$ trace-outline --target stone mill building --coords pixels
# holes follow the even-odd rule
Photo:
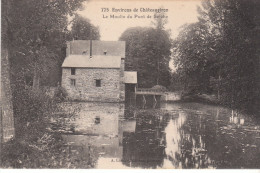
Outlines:
[[[124,71],[125,61],[125,41],[108,41],[86,40],[75,40],[73,41],[67,42],[66,57],[62,65],[62,80],[61,84],[63,88],[67,91],[68,97],[72,100],[94,101],[113,102],[118,102],[125,101],[125,88],[132,88],[132,90],[135,90],[137,82],[137,72],[130,72]]]

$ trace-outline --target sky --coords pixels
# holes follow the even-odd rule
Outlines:
[[[201,4],[199,0],[162,0],[158,1],[150,0],[151,1],[145,0],[108,0],[91,0],[85,4],[84,10],[80,11],[79,14],[89,19],[92,24],[99,27],[101,37],[100,40],[111,41],[117,41],[121,35],[127,28],[139,26],[143,27],[147,27],[152,26],[152,22],[154,14],[154,12],[140,12],[140,8],[145,8],[156,9],[160,8],[167,9],[168,12],[165,12],[165,16],[168,16],[168,23],[165,27],[165,29],[170,30],[172,39],[176,38],[180,30],[180,26],[187,23],[192,23],[197,21],[197,6]],[[122,12],[115,12],[112,8],[121,10],[122,9],[128,9],[128,11]],[[119,16],[119,18],[111,18],[111,15]],[[146,18],[149,14],[152,18]],[[127,16],[132,16],[132,18],[127,18]],[[135,7],[138,11],[134,11]],[[140,18],[143,16],[145,18]],[[107,13],[107,9],[109,10]]]

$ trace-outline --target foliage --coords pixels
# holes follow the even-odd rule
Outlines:
[[[15,123],[16,137],[25,140],[30,140],[28,141],[34,140],[38,137],[43,135],[44,132],[49,121],[50,120],[48,120],[51,114],[57,110],[57,106],[56,102],[44,93],[43,91],[39,90],[34,90],[30,87],[26,87],[28,88],[21,89],[14,91],[15,98],[13,99],[14,113]]]
[[[62,151],[60,136],[56,136],[49,134],[46,130],[50,122],[50,117],[57,109],[57,98],[62,92],[62,88],[54,99],[47,96],[40,86],[44,85],[55,86],[60,79],[61,73],[60,67],[62,62],[65,57],[65,45],[67,33],[67,28],[69,24],[67,19],[68,15],[72,15],[82,7],[82,3],[86,0],[69,1],[61,0],[5,0],[1,4],[7,8],[2,8],[3,12],[3,18],[5,19],[4,28],[8,28],[3,32],[4,37],[3,44],[6,48],[9,56],[10,62],[11,83],[12,87],[14,116],[15,124],[15,139],[5,145],[1,157],[4,167],[13,167],[18,168],[22,167],[35,168],[42,166],[55,168],[67,166],[69,162],[75,161],[65,157],[67,153]],[[55,162],[59,156],[64,157],[61,163]]]
[[[16,140],[12,140],[7,143],[3,146],[2,161],[4,168],[49,168],[47,169],[54,168],[93,168],[95,163],[96,157],[92,151],[88,151],[88,154],[81,156],[80,154],[72,153],[70,146],[66,145],[59,134],[52,134],[46,133],[35,142],[33,143],[21,142]]]
[[[39,1],[35,0],[22,0],[18,1],[13,1],[11,5],[11,11],[8,17],[9,21],[9,35],[8,39],[9,43],[10,58],[14,81],[16,78],[21,78],[29,84],[37,88],[41,85],[56,85],[59,80],[61,74],[60,69],[61,64],[65,56],[64,52],[65,46],[67,27],[69,24],[67,17],[74,14],[76,10],[82,7],[82,3],[86,0],[73,1],[55,0],[43,0]]]
[[[138,72],[138,83],[139,87],[151,87],[157,84],[162,85],[167,87],[169,84],[169,74],[170,76],[169,67],[169,63],[171,52],[170,53],[171,46],[171,42],[170,38],[169,33],[164,30],[160,30],[152,28],[133,27],[128,29],[121,35],[120,40],[126,41],[126,61],[125,59],[126,70],[132,70]]]
[[[250,109],[255,107],[259,98],[259,62],[257,43],[255,36],[258,24],[255,16],[257,13],[255,7],[259,8],[256,1],[246,2],[242,0],[216,0],[212,1],[203,1],[202,8],[198,8],[199,16],[199,22],[184,26],[179,36],[174,42],[174,59],[178,68],[177,72],[183,85],[183,89],[187,91],[190,90],[197,93],[201,92],[208,93],[212,93],[216,94],[221,102],[230,106]]]
[[[99,40],[100,38],[99,29],[100,28],[96,27],[90,23],[89,19],[82,17],[76,14],[73,20],[72,21],[72,26],[71,30],[69,34],[70,39],[81,40]]]
[[[57,0],[53,1],[43,0],[39,1],[33,0],[21,0],[19,1],[4,1],[3,4],[9,7],[4,10],[9,9],[8,14],[4,13],[7,20],[6,27],[8,28],[4,42],[7,46],[9,57],[11,64],[10,73],[11,71],[11,81],[13,93],[13,100],[17,138],[24,135],[22,134],[27,134],[31,137],[39,135],[44,127],[45,118],[52,112],[55,106],[55,102],[47,96],[40,89],[40,85],[55,85],[59,79],[59,70],[64,57],[62,52],[62,48],[65,44],[65,30],[68,25],[67,16],[72,14],[81,7],[84,0],[74,1],[69,1]],[[53,81],[49,80],[51,77]],[[32,88],[28,86],[34,86]]]
[[[58,86],[56,91],[55,89],[54,95],[54,99],[58,102],[66,101],[64,100],[67,98],[68,94],[67,92],[63,87],[59,86]]]
[[[65,57],[65,45],[67,33],[67,28],[69,24],[68,15],[74,15],[76,11],[82,7],[82,3],[86,0],[71,1],[57,0],[23,0],[17,1],[13,0],[8,2],[4,0],[3,4],[8,6],[9,12],[4,16],[8,21],[6,26],[8,29],[4,41],[7,45],[11,66],[10,70],[11,74],[11,81],[13,93],[14,111],[17,128],[17,136],[24,134],[26,134],[34,136],[34,132],[30,132],[30,127],[35,128],[35,133],[40,133],[46,117],[53,111],[53,108],[58,100],[53,100],[40,91],[40,85],[55,86],[60,81],[61,71],[61,66],[62,62]],[[62,93],[61,88],[59,90],[58,95]],[[34,127],[33,121],[36,123]]]
[[[203,91],[208,91],[208,80],[211,70],[210,61],[208,58],[210,53],[210,49],[206,46],[209,41],[209,35],[205,27],[202,23],[198,22],[198,23],[183,26],[183,29],[177,40],[175,40],[173,44],[174,46],[174,57],[175,63],[178,67],[177,71],[180,75],[180,77],[183,81],[184,85],[184,90],[193,90],[198,92]]]
[[[10,141],[4,145],[1,154],[2,166],[6,168],[10,167],[15,168],[90,168],[94,166],[95,158],[94,151],[89,151],[89,154],[83,157],[78,154],[72,154],[71,149],[61,137],[61,133],[54,133],[50,132],[51,120],[58,117],[54,114],[62,109],[57,103],[61,97],[60,94],[64,91],[60,86],[60,88],[53,98],[45,94],[45,92],[41,90],[36,90],[31,87],[26,87],[15,91],[14,108],[16,138]],[[72,117],[75,116],[75,109],[71,110],[67,110],[64,116]],[[66,119],[63,116],[62,121]]]

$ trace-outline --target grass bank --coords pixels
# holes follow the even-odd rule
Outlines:
[[[14,92],[15,99],[13,105],[14,103],[15,134],[15,138],[6,143],[3,144],[1,154],[1,168],[92,168],[95,162],[91,153],[87,154],[85,158],[79,158],[79,156],[71,152],[70,146],[63,141],[61,133],[53,133],[48,130],[50,126],[52,117],[59,109],[57,105],[61,100],[61,98],[57,97],[57,93],[54,97],[47,96],[44,91],[38,90],[32,90],[30,87],[22,90],[18,90]]]

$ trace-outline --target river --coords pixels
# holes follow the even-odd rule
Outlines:
[[[124,104],[112,103],[76,102],[63,104],[64,110],[72,115],[63,119],[61,123],[53,129],[62,134],[63,140],[70,149],[71,155],[77,155],[78,160],[75,161],[85,164],[84,159],[89,158],[93,158],[87,162],[90,162],[94,168],[121,168],[119,169],[130,168],[192,168],[260,168],[260,127],[259,122],[249,117],[232,110],[219,106],[215,106],[196,103],[162,103],[158,109],[146,109],[126,108]],[[77,168],[84,168],[83,164]]]

